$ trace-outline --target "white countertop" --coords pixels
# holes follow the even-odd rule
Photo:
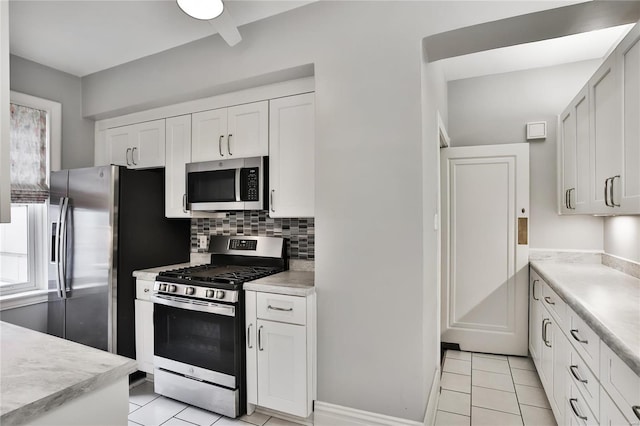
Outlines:
[[[0,367],[0,424],[23,424],[68,401],[112,383],[136,371],[136,361],[93,348],[0,321],[0,350],[1,354]]]
[[[315,293],[314,280],[314,272],[310,271],[295,271],[290,270],[265,277],[245,283],[243,287],[246,290],[297,296],[307,296]]]
[[[600,264],[587,264],[541,261],[531,261],[530,265],[556,292],[635,373],[640,375],[640,279]]]

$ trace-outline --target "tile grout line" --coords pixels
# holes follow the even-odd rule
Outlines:
[[[524,419],[521,408],[517,391],[516,385],[514,380],[510,362],[508,358],[508,363],[510,371],[510,375],[512,380],[512,383],[514,387],[514,391],[518,408],[518,409],[523,426],[524,424]]]

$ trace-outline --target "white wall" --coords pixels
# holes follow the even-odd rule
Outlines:
[[[11,54],[10,63],[11,72],[10,85],[11,90],[62,103],[62,169],[94,166],[94,120],[83,118],[82,109],[82,83],[80,78],[42,65]]]
[[[453,146],[479,145],[526,142],[525,123],[533,121],[547,121],[547,140],[530,142],[530,247],[544,249],[603,250],[603,218],[588,216],[558,216],[557,211],[557,117],[582,87],[598,66],[599,61],[585,61],[565,65],[458,80],[449,82],[449,132]]]
[[[423,149],[421,70],[421,39],[429,34],[564,4],[560,2],[338,2],[322,1],[240,28],[244,41],[230,49],[216,35],[83,78],[83,115],[105,117],[182,100],[200,98],[231,82],[314,63],[316,87],[316,280],[318,307],[318,399],[322,401],[422,422],[431,379],[437,364],[437,331],[435,260],[435,234],[424,227],[435,207],[434,149]]]
[[[640,263],[640,216],[617,216],[615,217],[608,217],[604,219],[604,251],[609,254]]]

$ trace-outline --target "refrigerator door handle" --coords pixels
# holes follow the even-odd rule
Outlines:
[[[63,196],[61,212],[61,224],[59,232],[59,240],[60,254],[58,258],[60,282],[60,288],[59,292],[61,298],[66,299],[68,290],[66,277],[67,259],[67,220],[68,214],[69,198]]]
[[[61,275],[61,258],[60,254],[61,244],[62,218],[63,207],[65,198],[61,196],[59,204],[58,217],[56,227],[55,236],[54,257],[54,261],[56,269],[56,289],[58,297],[62,298]]]

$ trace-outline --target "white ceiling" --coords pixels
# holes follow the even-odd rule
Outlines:
[[[604,59],[633,26],[635,24],[628,24],[574,35],[485,51],[441,60],[447,81],[509,72],[527,69],[551,66],[593,59]]]
[[[208,22],[195,20],[182,13],[174,0],[10,0],[10,35],[11,53],[77,76],[83,76],[203,38],[215,33],[215,27]],[[446,78],[450,80],[535,68],[604,57],[626,29],[614,28],[471,54],[443,60]],[[237,27],[311,3],[316,0],[225,0],[226,11]]]
[[[172,48],[213,34],[217,31],[209,22],[196,20],[185,15],[173,0],[86,0],[82,1],[32,0],[10,0],[10,49],[13,54],[77,76],[83,76]],[[308,4],[310,0],[224,0],[225,9],[237,27]]]

